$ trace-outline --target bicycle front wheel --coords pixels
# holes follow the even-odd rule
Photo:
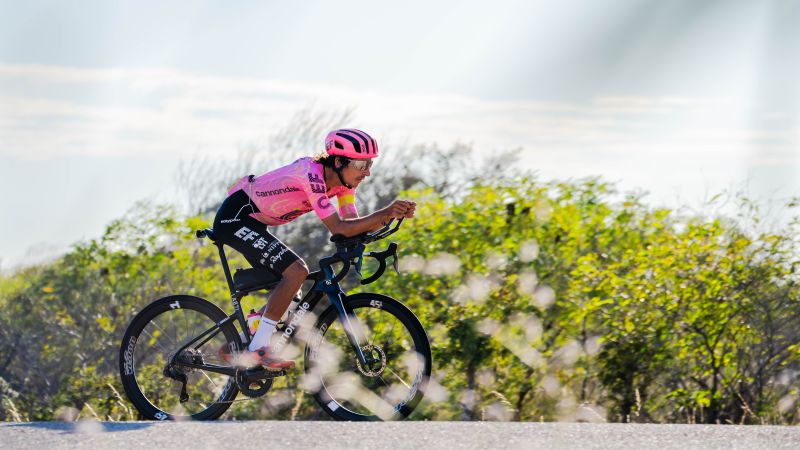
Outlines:
[[[180,419],[205,420],[216,419],[226,411],[238,393],[238,388],[233,377],[184,366],[179,363],[227,365],[218,354],[220,347],[227,346],[233,351],[238,351],[241,345],[234,325],[228,322],[205,338],[191,345],[179,355],[175,353],[188,342],[226,318],[225,313],[213,304],[203,299],[186,295],[177,295],[163,298],[155,301],[143,309],[131,322],[122,341],[119,365],[122,383],[128,398],[144,418],[154,420]],[[181,380],[185,380],[187,399],[181,400],[182,388],[184,384]]]
[[[371,360],[371,364],[362,364],[349,340],[335,307],[331,306],[324,311],[317,321],[314,334],[310,337],[305,352],[306,388],[311,391],[320,407],[337,420],[359,421],[372,420],[398,420],[408,417],[423,397],[431,373],[432,361],[429,340],[419,320],[406,306],[390,297],[378,294],[364,293],[345,298],[346,309],[353,310],[351,325],[364,340],[361,344],[361,351]]]

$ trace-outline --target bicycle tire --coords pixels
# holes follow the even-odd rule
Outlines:
[[[328,333],[339,318],[336,308],[332,305],[320,315],[314,327],[314,334],[308,341],[305,351],[305,373],[311,375],[319,384],[313,392],[314,399],[321,408],[334,419],[348,421],[402,420],[410,415],[423,397],[432,368],[432,359],[429,341],[426,332],[417,317],[402,303],[385,295],[370,293],[362,293],[351,296],[347,296],[344,301],[347,308],[351,308],[358,318],[361,309],[374,309],[388,313],[400,322],[409,334],[414,348],[409,350],[417,353],[417,364],[422,363],[414,377],[408,396],[393,407],[391,414],[368,414],[357,411],[347,402],[340,401],[328,386],[321,375],[315,372],[316,361],[321,359],[318,353]],[[357,375],[361,369],[355,362],[353,351],[349,348],[350,359]],[[383,381],[388,391],[390,387],[387,382]],[[342,345],[347,349],[350,342]],[[392,332],[388,332],[386,337],[390,337]]]
[[[155,324],[154,319],[162,315],[176,310],[193,311],[205,316],[208,320],[203,322],[205,326],[200,332],[225,319],[227,315],[218,307],[204,299],[186,295],[173,295],[156,300],[147,306],[134,317],[127,329],[120,346],[119,361],[120,376],[127,397],[144,419],[153,420],[179,420],[183,419],[200,420],[213,420],[219,417],[228,409],[238,393],[238,388],[233,377],[221,377],[228,378],[215,402],[209,404],[206,408],[189,415],[175,414],[156,405],[148,397],[137,379],[137,370],[136,349],[142,333],[149,324]],[[228,346],[240,352],[242,345],[235,327],[231,322],[224,324],[221,330]],[[177,350],[180,346],[173,342],[167,349]],[[158,373],[166,380],[174,381],[159,372]],[[210,380],[212,379],[203,371],[204,376]],[[219,335],[213,338],[221,342]],[[194,337],[187,334],[186,338]],[[142,358],[148,358],[146,353]],[[159,355],[154,350],[153,354]],[[157,338],[151,337],[151,341]]]

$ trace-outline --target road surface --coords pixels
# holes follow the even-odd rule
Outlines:
[[[497,449],[681,449],[800,449],[800,427],[707,425],[653,425],[631,424],[454,422],[409,422],[375,423],[250,421],[184,422],[127,422],[115,423],[82,421],[77,423],[45,422],[0,424],[0,449],[84,449],[88,450],[113,449],[170,449],[193,450],[217,449],[222,450],[245,449],[250,450],[284,448],[295,450],[316,449],[422,450]]]

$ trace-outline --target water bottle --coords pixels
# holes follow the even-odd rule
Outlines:
[[[262,315],[254,310],[252,308],[247,316],[246,320],[251,337],[255,335],[257,329],[261,319]]]

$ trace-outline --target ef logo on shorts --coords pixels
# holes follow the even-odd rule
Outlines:
[[[257,237],[259,237],[258,233],[253,231],[246,227],[243,227],[234,233],[235,236],[241,239],[246,242],[247,241],[253,240]]]

